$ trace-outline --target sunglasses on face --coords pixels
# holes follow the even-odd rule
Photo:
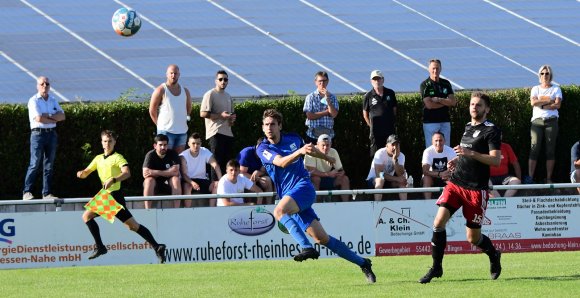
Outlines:
[[[227,82],[230,80],[227,78],[221,77],[223,78],[218,78],[218,81],[223,82],[221,81]]]
[[[544,72],[540,73],[540,75],[550,75],[550,73],[548,72]]]
[[[39,85],[44,86],[50,86],[50,83],[46,82],[42,82],[44,83],[40,83]]]

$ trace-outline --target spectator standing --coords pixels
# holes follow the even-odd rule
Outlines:
[[[179,155],[185,148],[188,127],[187,123],[191,110],[191,98],[189,90],[179,84],[180,71],[178,65],[170,64],[166,71],[166,82],[157,87],[154,91],[151,97],[149,109],[149,113],[152,120],[157,127],[157,134],[163,134],[169,137],[168,148],[175,150]]]
[[[306,121],[305,123],[307,127],[306,136],[306,142],[315,144],[319,136],[323,134],[327,134],[333,139],[335,135],[333,128],[334,120],[338,115],[339,111],[339,104],[337,99],[333,94],[328,91],[327,87],[329,82],[328,72],[320,71],[315,74],[314,84],[315,83],[317,89],[306,96],[303,111],[306,115]]]
[[[396,125],[397,101],[395,93],[392,89],[384,87],[384,76],[380,70],[373,70],[370,75],[371,85],[374,88],[365,94],[363,106],[363,117],[370,130],[370,156],[372,157],[379,148],[385,147],[387,137],[396,133],[395,123]]]
[[[533,114],[531,120],[531,143],[530,154],[528,162],[528,173],[530,178],[526,178],[526,182],[531,183],[534,177],[537,162],[543,142],[545,143],[546,169],[546,183],[552,183],[552,175],[555,163],[555,150],[559,127],[558,122],[559,115],[558,110],[561,106],[562,100],[562,92],[559,86],[552,83],[554,75],[552,69],[549,65],[542,65],[538,72],[539,80],[540,84],[532,87],[530,101],[533,108]]]
[[[115,216],[124,223],[125,226],[138,234],[149,243],[154,250],[158,258],[160,263],[165,263],[166,256],[165,255],[166,246],[163,244],[158,244],[149,229],[137,222],[127,207],[123,192],[121,188],[121,182],[128,179],[131,175],[128,163],[123,156],[113,150],[116,144],[117,136],[113,131],[106,130],[101,133],[101,142],[104,152],[103,154],[97,155],[85,169],[77,172],[77,178],[84,179],[97,169],[101,184],[104,189],[110,191],[115,201],[124,207]],[[86,209],[82,217],[96,243],[96,247],[89,259],[93,259],[107,253],[107,249],[101,239],[99,227],[94,218],[99,215]]]
[[[246,189],[256,193],[262,190],[254,184],[251,180],[240,173],[240,165],[238,161],[233,159],[226,164],[226,174],[222,176],[218,183],[217,192],[218,195],[223,194],[227,194],[244,193]],[[217,202],[217,206],[231,206],[254,205],[256,203],[244,203],[244,199],[239,197],[240,198],[229,197],[231,198],[219,198]]]
[[[521,184],[521,176],[522,178],[521,168],[517,158],[512,148],[509,144],[502,142],[501,145],[501,160],[499,166],[490,166],[490,181],[492,185],[517,185]],[[517,193],[517,189],[509,189],[504,193],[504,197],[513,197]],[[509,172],[509,165],[513,166],[515,176],[511,176]],[[495,190],[490,193],[495,197],[499,197],[501,195]]]
[[[144,181],[143,185],[144,189],[144,196],[154,196],[160,193],[169,193],[172,195],[181,195],[182,192],[179,174],[180,174],[180,158],[176,152],[168,148],[168,136],[159,133],[154,139],[154,149],[147,153],[144,160],[142,169]],[[145,201],[145,208],[149,210],[152,206],[152,201]]]
[[[386,147],[379,149],[375,154],[367,178],[366,178],[368,186],[377,189],[383,189],[384,187],[403,188],[407,188],[408,182],[405,167],[405,155],[400,150],[400,142],[398,136],[392,133],[387,139]],[[382,194],[374,194],[374,201],[382,201]],[[399,193],[400,200],[407,200],[407,193]]]
[[[435,132],[432,137],[432,145],[424,150],[422,157],[423,187],[430,187],[434,186],[438,187],[442,187],[446,185],[446,181],[449,180],[450,172],[447,166],[448,162],[454,159],[457,155],[453,149],[445,144],[445,139],[443,133],[439,132]],[[429,192],[424,192],[425,199],[431,199],[433,193]]]
[[[200,117],[205,118],[206,138],[209,142],[210,150],[220,166],[222,173],[224,173],[227,161],[233,157],[233,152],[234,138],[232,128],[236,120],[236,115],[234,111],[233,101],[231,97],[225,90],[228,85],[229,78],[226,70],[220,70],[216,72],[215,87],[205,93],[203,97],[200,109]],[[218,180],[216,173],[212,169],[212,179]]]
[[[572,183],[580,183],[580,141],[574,144],[571,149],[571,169],[570,178]],[[580,188],[577,188],[578,193],[580,194]]]
[[[424,103],[423,114],[423,126],[426,148],[430,146],[430,139],[434,132],[441,131],[444,135],[447,146],[450,146],[451,130],[449,107],[456,106],[456,101],[451,83],[445,79],[439,77],[442,69],[442,65],[440,59],[431,59],[428,66],[429,74],[429,78],[422,82],[420,86],[420,93]]]
[[[37,93],[28,100],[28,112],[31,131],[30,138],[30,162],[26,173],[23,192],[23,200],[29,200],[34,199],[32,189],[38,173],[41,169],[41,161],[43,164],[43,182],[42,195],[43,199],[56,199],[52,192],[52,184],[54,172],[54,159],[55,161],[58,138],[56,131],[56,123],[65,120],[65,113],[55,98],[49,93],[50,89],[50,83],[47,77],[41,76],[37,78]]]
[[[433,264],[425,276],[419,279],[419,283],[428,283],[434,278],[440,278],[443,274],[442,263],[447,242],[446,225],[453,214],[461,208],[466,222],[466,235],[467,241],[481,249],[481,251],[488,255],[490,262],[490,276],[493,281],[501,275],[501,252],[495,248],[490,239],[480,231],[485,217],[485,213],[489,197],[488,191],[489,171],[490,166],[500,165],[501,155],[500,147],[501,141],[499,128],[487,120],[487,115],[490,111],[491,101],[488,95],[480,92],[474,92],[471,96],[469,111],[472,119],[466,126],[460,144],[454,148],[458,157],[448,162],[451,177],[436,203],[439,207],[433,223],[433,233],[431,239]]]
[[[190,135],[188,141],[189,149],[180,154],[180,165],[182,181],[182,190],[184,195],[199,194],[207,194],[214,193],[217,189],[217,181],[212,181],[207,172],[208,163],[215,171],[218,179],[222,177],[221,170],[211,151],[206,148],[201,146],[202,142],[201,137],[196,131]],[[215,199],[210,199],[208,204],[208,199],[197,199],[194,205],[192,200],[184,200],[184,207],[189,209],[193,205],[196,207],[215,206]],[[180,208],[180,200],[174,202],[176,208]]]
[[[315,190],[332,190],[336,187],[338,187],[342,190],[350,190],[350,181],[343,168],[339,154],[332,146],[332,141],[329,135],[323,134],[318,137],[316,148],[322,153],[334,159],[335,163],[330,163],[324,159],[318,158],[308,155],[304,155],[304,164],[310,175],[311,180],[314,186]],[[344,194],[340,196],[343,202],[347,202],[349,198],[349,195]]]
[[[273,184],[271,178],[267,174],[265,169],[263,166],[261,161],[257,155],[256,150],[257,146],[263,141],[263,138],[259,138],[256,146],[250,146],[243,149],[239,152],[237,159],[240,164],[240,173],[253,182],[260,188],[262,192],[273,192]],[[273,198],[271,197],[265,197],[266,204],[273,204]],[[257,204],[260,205],[264,203],[264,197],[257,197]]]

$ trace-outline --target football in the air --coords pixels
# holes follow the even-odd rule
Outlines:
[[[112,26],[117,34],[127,37],[131,36],[137,33],[141,27],[141,20],[137,14],[138,13],[134,10],[126,8],[120,8],[113,14],[112,21]]]

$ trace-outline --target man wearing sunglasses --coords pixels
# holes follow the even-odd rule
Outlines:
[[[65,120],[65,115],[63,110],[53,96],[49,94],[50,88],[50,83],[47,77],[42,76],[37,78],[37,93],[29,99],[28,105],[30,128],[31,128],[30,145],[30,163],[26,175],[23,193],[23,200],[30,200],[35,198],[32,192],[33,184],[36,179],[36,176],[41,169],[41,162],[43,162],[43,186],[42,191],[43,199],[53,199],[57,198],[52,194],[51,187],[53,178],[54,162],[56,154],[57,142],[56,123]]]
[[[225,90],[229,81],[227,72],[223,69],[216,72],[215,83],[215,87],[208,91],[204,94],[200,109],[200,117],[205,118],[206,139],[209,143],[210,150],[213,154],[219,165],[222,173],[225,173],[227,160],[234,158],[232,149],[234,140],[232,129],[236,119],[236,115],[234,112],[233,101],[231,97]],[[219,179],[212,168],[212,175],[214,181]]]

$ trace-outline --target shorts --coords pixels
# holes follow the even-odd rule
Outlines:
[[[211,183],[208,179],[192,178],[191,180],[198,184],[200,187],[200,191],[192,190],[192,194],[196,193],[203,194],[210,194],[209,187]]]
[[[172,195],[172,191],[169,182],[168,178],[164,177],[156,177],[155,180],[156,181],[154,190],[154,194],[157,195]]]
[[[180,134],[175,134],[167,132],[168,131],[160,130],[162,131],[157,131],[158,134],[162,134],[167,136],[168,138],[168,147],[169,149],[173,149],[176,147],[181,146],[185,146],[187,141],[187,135],[186,133]]]
[[[509,182],[513,177],[514,176],[506,175],[502,175],[500,176],[490,176],[490,179],[493,185],[507,185]]]
[[[463,215],[466,220],[466,226],[470,228],[477,229],[481,228],[481,224],[485,218],[485,213],[489,197],[489,192],[486,190],[472,190],[457,185],[450,181],[449,181],[443,191],[436,204],[442,207],[449,209],[452,216],[459,208],[463,207]]]
[[[322,190],[332,190],[334,189],[335,181],[336,178],[332,177],[322,177],[320,182],[320,186],[319,189]]]
[[[119,190],[111,192],[111,194],[115,199],[118,203],[124,207],[124,209],[121,209],[115,216],[123,223],[133,217],[133,216],[126,206],[126,202],[124,196],[124,194]]]
[[[575,177],[575,175],[578,170],[574,170],[576,171],[572,171],[570,174],[570,177],[571,183],[578,183],[578,182]]]
[[[308,178],[301,180],[295,187],[283,196],[288,196],[292,198],[297,204],[300,210],[299,212],[291,215],[292,219],[293,218],[303,231],[307,231],[306,230],[314,220],[320,220],[315,212],[311,207],[315,200],[316,196],[315,190]]]

